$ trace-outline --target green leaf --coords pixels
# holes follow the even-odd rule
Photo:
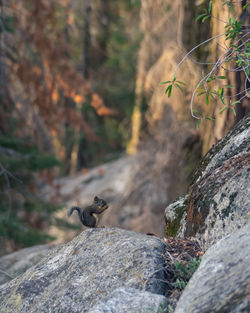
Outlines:
[[[220,97],[220,98],[223,104],[226,105],[225,101],[223,96]]]
[[[211,82],[212,81],[216,79],[212,76],[209,76],[206,80],[207,82]]]
[[[215,98],[213,94],[213,92],[210,92],[209,95],[214,101]]]
[[[171,95],[172,89],[172,85],[169,85],[166,90],[165,93],[166,94],[167,94],[169,98]]]
[[[217,96],[219,95],[220,97],[219,89],[218,91],[214,90],[209,93],[212,94],[213,94]]]
[[[165,91],[165,94],[167,94],[170,86],[168,86]]]
[[[230,107],[227,107],[229,106],[225,107],[218,112],[221,114]]]
[[[185,85],[187,84],[181,81],[177,81],[176,79],[176,82],[181,84]]]
[[[208,12],[211,13],[212,4],[212,0],[209,1]]]
[[[250,4],[250,2],[249,2],[245,5],[244,5],[242,9],[245,10],[246,10],[246,9]]]
[[[202,22],[204,22],[211,16],[205,16],[202,20]]]
[[[198,131],[201,123],[201,120],[199,120],[196,125],[196,128]]]
[[[224,93],[224,88],[221,88],[220,96],[223,97]]]
[[[206,116],[205,118],[206,120],[215,121],[215,118],[210,117]]]
[[[207,93],[206,98],[206,105],[209,105],[209,95]]]
[[[217,76],[218,79],[227,79],[227,77],[225,76]]]
[[[202,113],[197,110],[193,110],[193,112],[197,115],[202,116]]]
[[[230,108],[232,112],[236,117],[236,112],[234,108],[233,107]]]
[[[205,16],[207,16],[207,13],[204,13],[200,15],[194,20],[197,21],[201,19]]]
[[[171,83],[171,81],[164,81],[162,82],[158,83],[161,85]]]
[[[201,92],[197,95],[200,96],[206,93],[206,91],[202,91],[204,92]]]
[[[241,103],[241,101],[237,100],[239,101],[235,101],[232,103],[229,104],[232,106],[233,106],[238,103]]]
[[[172,85],[169,86],[168,97],[172,96],[171,95],[172,89]]]
[[[233,86],[231,85],[226,85],[223,87],[229,88],[233,88]]]
[[[181,88],[178,84],[174,84],[174,86],[178,87],[181,91],[183,93],[184,93],[183,88],[182,90],[182,86]]]

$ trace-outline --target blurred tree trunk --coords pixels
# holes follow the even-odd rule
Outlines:
[[[91,1],[89,0],[84,0],[83,7],[83,38],[82,36],[83,41],[82,60],[82,72],[83,78],[87,79],[89,75],[89,57],[90,37],[90,19],[91,5]]]
[[[107,45],[109,37],[110,16],[110,5],[109,0],[100,0],[100,3],[98,11],[98,18],[97,22],[98,32],[98,61],[97,59],[98,64],[103,64],[107,58]]]
[[[168,62],[170,71],[167,75],[172,75],[173,67],[181,58],[178,60],[185,47],[196,41],[198,25],[193,25],[195,16],[195,12],[196,8],[191,0],[177,0],[173,2],[169,0],[146,0],[141,2],[140,23],[140,29],[143,36],[138,54],[136,83],[135,96],[135,104],[132,116],[132,132],[131,139],[126,150],[130,154],[134,154],[136,151],[141,138],[141,129],[146,118],[148,124],[149,123],[160,119],[163,109],[164,104],[167,100],[163,90],[161,104],[154,105],[157,101],[153,100],[156,96],[157,91],[152,91],[152,84],[156,90],[158,88],[160,81],[168,79],[168,77],[161,77],[163,70]],[[159,80],[151,84],[148,78],[151,72],[158,62],[162,62],[165,57],[167,62],[158,68],[154,78]],[[177,107],[181,115],[187,108],[176,106],[176,102],[180,102],[180,98],[174,99],[172,96],[170,106],[176,111]],[[144,101],[146,99],[147,105],[154,107],[143,113]],[[167,52],[170,55],[166,56]],[[193,30],[188,32],[191,28]]]
[[[74,139],[77,133],[74,127],[72,127],[72,124],[69,119],[66,118],[64,125],[64,138],[63,142],[65,149],[64,166],[63,171],[63,175],[68,175],[72,172],[73,168],[72,159],[72,155],[75,144]],[[74,102],[71,98],[65,97],[63,99],[64,105],[66,110],[70,110],[71,108],[75,108],[75,104]]]
[[[142,120],[142,114],[141,110],[143,98],[144,90],[144,81],[145,77],[144,68],[145,70],[144,58],[140,58],[140,54],[139,52],[138,70],[136,82],[135,95],[135,105],[133,111],[131,125],[132,123],[131,139],[127,147],[127,153],[131,155],[135,154],[140,140],[140,135]]]
[[[3,97],[5,92],[6,92],[7,86],[6,65],[5,54],[5,37],[6,33],[4,23],[4,11],[3,0],[0,0],[0,94],[2,98]]]
[[[90,60],[89,56],[90,46],[90,21],[91,5],[91,1],[89,0],[84,0],[83,5],[83,21],[82,38],[83,42],[82,57],[82,74],[83,78],[87,80],[89,77]],[[81,138],[78,145],[77,150],[76,170],[81,170],[82,168],[87,166],[86,155],[85,157],[86,153],[87,144],[86,140],[83,136],[83,132],[79,129],[79,135]]]
[[[154,53],[153,49],[159,49],[160,43],[154,47],[149,47],[149,42],[151,38],[151,34],[150,29],[152,26],[148,20],[147,12],[154,8],[152,6],[152,1],[146,1],[141,2],[140,29],[143,35],[143,39],[141,43],[138,55],[137,68],[136,84],[135,93],[135,104],[132,115],[132,122],[131,139],[127,147],[127,154],[134,154],[137,150],[140,139],[141,128],[143,116],[142,115],[142,106],[144,94],[144,86],[147,72],[150,68],[152,64],[156,59],[157,55],[153,57]],[[157,6],[164,4],[160,1],[162,3],[157,3]],[[154,46],[154,42],[151,42],[150,45]],[[153,23],[155,21],[150,21]]]
[[[246,87],[247,91],[250,87],[249,79],[248,81],[247,79],[246,86],[245,86],[244,87],[245,83],[243,76],[244,76],[242,72],[237,72],[235,73],[236,85],[236,91],[237,97],[236,95],[236,100],[240,100],[242,96],[242,94],[240,94],[245,88]],[[245,97],[241,102],[237,104],[236,109],[236,117],[235,121],[236,123],[242,119],[247,113],[249,110],[249,97]],[[242,12],[240,18],[241,23],[246,26],[245,30],[250,29],[250,25],[249,27],[250,21],[250,10],[249,6],[248,6],[245,11]],[[246,4],[246,0],[241,1],[241,5],[243,8]],[[241,43],[240,41],[238,45],[242,44]]]

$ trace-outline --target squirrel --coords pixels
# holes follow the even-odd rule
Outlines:
[[[96,214],[100,214],[105,211],[108,207],[106,201],[102,199],[95,196],[93,202],[93,204],[82,209],[80,207],[74,206],[68,211],[68,216],[71,216],[74,210],[78,211],[78,216],[82,224],[88,227],[90,227],[95,228],[97,223],[97,218]]]

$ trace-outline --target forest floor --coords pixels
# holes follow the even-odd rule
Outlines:
[[[166,289],[166,296],[169,302],[173,309],[174,309],[185,287],[195,271],[198,267],[201,261],[201,258],[204,253],[197,242],[192,240],[173,238],[174,237],[168,238],[163,237],[163,240],[166,246],[165,261],[165,270],[167,286]]]

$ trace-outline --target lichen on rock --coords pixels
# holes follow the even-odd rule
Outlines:
[[[188,199],[187,195],[183,197],[180,197],[174,202],[167,206],[165,210],[166,233],[167,237],[171,237],[178,236],[178,234],[183,232],[182,227],[183,229],[183,222],[182,224],[183,219],[186,215],[187,208],[187,199]]]
[[[245,225],[250,218],[250,191],[249,187],[250,157],[250,113],[245,118],[238,123],[230,132],[215,145],[211,149],[203,159],[195,174],[195,180],[190,188],[188,196],[186,196],[185,207],[179,206],[178,201],[168,206],[165,212],[167,228],[167,235],[177,235],[181,237],[193,238],[199,241],[201,247],[205,250],[220,239]],[[186,211],[186,216],[183,215]]]
[[[175,313],[199,313],[212,312],[217,313],[226,312],[230,313],[249,312],[250,304],[250,300],[249,296],[250,292],[250,222],[244,227],[220,240],[216,244],[209,248],[203,257],[201,264],[189,282],[182,295],[176,307]]]
[[[86,312],[117,288],[122,287],[127,287],[162,295],[165,293],[164,270],[164,258],[165,244],[158,238],[116,228],[97,228],[86,230],[70,242],[55,249],[37,264],[10,282],[0,286],[0,313],[37,312]]]

